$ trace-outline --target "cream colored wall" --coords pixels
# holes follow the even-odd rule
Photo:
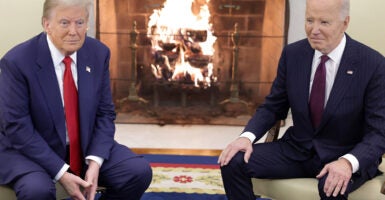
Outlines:
[[[385,56],[385,11],[384,13],[385,5],[385,0],[351,0],[351,16],[350,25],[347,32],[350,36],[356,39],[377,50]]]
[[[0,58],[11,48],[15,45],[30,38],[31,37],[39,33],[43,30],[41,24],[42,7],[44,0],[0,0],[0,39],[1,43],[0,48]]]
[[[0,57],[2,57],[11,47],[37,34],[42,31],[40,20],[41,20],[42,7],[44,0],[0,0],[0,38],[1,42],[0,47]],[[385,0],[351,0],[351,20],[350,25],[347,31],[350,36],[368,45],[385,55],[385,12],[382,11],[385,7]],[[292,25],[289,29],[289,43],[305,37],[303,28],[305,7],[304,5],[307,0],[289,0],[292,18],[290,24]]]

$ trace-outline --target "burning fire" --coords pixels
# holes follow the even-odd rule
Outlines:
[[[217,79],[213,75],[213,70],[212,57],[214,53],[214,45],[216,38],[212,33],[212,28],[209,21],[210,15],[208,7],[209,0],[166,0],[162,9],[155,9],[149,20],[148,27],[148,37],[151,39],[152,49],[155,61],[151,66],[152,72],[156,78],[160,80],[175,81],[192,82],[197,87],[202,86],[206,87],[211,85],[211,83]]]

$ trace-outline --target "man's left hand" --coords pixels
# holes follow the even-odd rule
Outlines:
[[[98,179],[100,166],[95,161],[91,160],[89,160],[89,164],[88,169],[85,175],[85,181],[88,181],[86,182],[91,183],[91,187],[85,188],[84,193],[85,197],[86,195],[87,200],[94,200],[98,183]]]
[[[344,194],[350,181],[352,174],[352,167],[350,163],[347,159],[343,158],[341,158],[339,159],[324,166],[324,167],[321,171],[321,172],[315,177],[320,178],[328,174],[325,183],[324,187],[324,191],[329,198],[332,194],[335,198],[339,193],[342,195]]]

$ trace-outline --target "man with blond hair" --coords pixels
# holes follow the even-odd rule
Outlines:
[[[141,157],[135,154],[128,148],[114,141],[115,127],[114,123],[115,115],[110,87],[109,72],[110,50],[99,41],[86,36],[88,25],[89,10],[91,4],[89,0],[45,0],[42,21],[44,32],[10,50],[0,61],[0,184],[6,184],[13,188],[19,200],[42,200],[55,199],[55,182],[59,182],[73,199],[80,200],[94,200],[97,185],[105,186],[106,190],[101,199],[139,200],[151,182],[152,172],[149,163]]]

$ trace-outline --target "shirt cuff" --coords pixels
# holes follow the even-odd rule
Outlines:
[[[69,168],[69,165],[68,164],[64,164],[62,168],[60,170],[56,175],[54,179],[54,182],[57,182],[59,179],[60,181],[60,179]]]
[[[100,167],[101,167],[104,161],[104,159],[100,157],[96,156],[89,155],[91,156],[87,156],[86,158],[86,162],[87,166],[89,164],[89,160],[92,160],[96,162],[99,166]]]
[[[256,137],[253,133],[249,132],[245,132],[243,133],[238,137],[244,137],[248,138],[251,142],[252,144],[256,138]]]
[[[359,163],[357,159],[354,155],[350,154],[346,154],[343,156],[341,157],[347,159],[350,163],[352,167],[352,173],[356,173],[359,169]]]

